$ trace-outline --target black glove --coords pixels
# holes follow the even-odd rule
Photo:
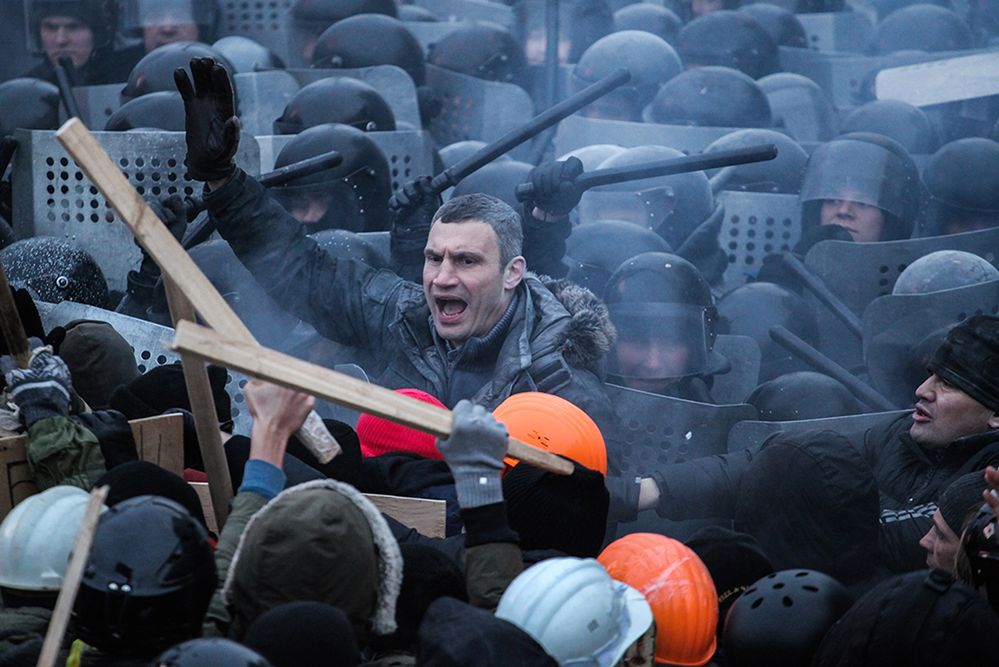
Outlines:
[[[582,191],[576,186],[576,180],[583,172],[583,164],[577,157],[571,157],[564,161],[543,164],[533,169],[529,175],[529,181],[534,189],[533,203],[540,211],[557,216],[564,216],[577,206],[582,195]]]
[[[186,117],[187,166],[190,178],[200,181],[226,180],[235,172],[235,156],[239,143],[240,123],[236,116],[233,88],[227,71],[212,58],[194,58],[190,65],[194,83],[183,68],[178,68],[174,74],[175,83],[184,101]]]
[[[392,196],[389,205],[393,212],[393,220],[390,238],[390,244],[393,262],[399,275],[409,280],[419,280],[416,276],[422,272],[423,253],[433,216],[441,205],[440,195],[432,190],[430,177],[421,177],[405,184],[401,190]]]

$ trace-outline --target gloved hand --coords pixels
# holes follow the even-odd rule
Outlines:
[[[441,203],[440,194],[434,193],[430,185],[432,178],[424,176],[406,183],[400,191],[393,195],[389,202],[393,215],[390,243],[393,263],[398,274],[404,278],[419,282],[423,264],[423,254],[433,217]]]
[[[194,83],[183,68],[178,68],[174,74],[175,83],[184,101],[186,117],[187,167],[191,178],[200,181],[215,181],[228,179],[235,171],[235,157],[239,142],[240,122],[236,116],[233,88],[227,71],[212,58],[193,58],[190,65]]]
[[[546,163],[534,168],[530,173],[528,178],[534,189],[535,195],[533,200],[535,207],[548,214],[556,216],[564,216],[577,206],[582,195],[582,191],[576,186],[576,180],[583,172],[583,164],[577,157],[571,157],[564,161]]]
[[[39,420],[55,416],[68,416],[71,397],[71,378],[69,370],[64,361],[53,353],[50,347],[40,346],[34,350],[28,368],[23,369],[17,368],[12,357],[6,356],[0,359],[11,400],[19,407],[25,423],[29,427]]]
[[[453,424],[451,436],[444,440],[438,439],[437,447],[453,473],[459,504],[463,510],[497,503],[503,500],[501,481],[501,473],[508,443],[508,432],[505,426],[496,420],[488,410],[467,400],[461,400],[453,410]]]

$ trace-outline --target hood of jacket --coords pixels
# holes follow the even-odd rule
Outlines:
[[[232,634],[238,638],[256,617],[275,606],[291,601],[317,601],[340,607],[354,623],[381,636],[395,631],[395,608],[402,580],[402,559],[398,545],[384,519],[372,503],[352,486],[332,480],[317,480],[289,488],[270,501],[248,521],[233,557],[222,593],[232,612]]]

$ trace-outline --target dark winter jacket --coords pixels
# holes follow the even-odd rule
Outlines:
[[[128,80],[131,70],[143,54],[142,50],[131,49],[123,51],[113,51],[106,49],[100,49],[94,53],[88,62],[71,74],[79,86],[90,86],[120,83],[124,84]],[[47,57],[42,62],[30,69],[24,76],[41,79],[57,85],[58,81],[55,69]]]
[[[929,528],[936,501],[951,482],[966,473],[999,463],[999,430],[959,439],[943,450],[928,452],[914,443],[907,433],[912,423],[911,414],[889,418],[885,423],[868,430],[860,442],[855,442],[873,472],[879,490],[881,515],[881,555],[884,564],[900,572],[925,567],[925,555],[917,542]],[[655,479],[660,489],[659,515],[675,520],[734,516],[736,501],[744,473],[759,452],[758,448],[671,465],[647,474]]]
[[[218,224],[218,229],[250,272],[285,309],[313,325],[320,334],[345,345],[364,346],[378,351],[386,366],[377,382],[391,388],[416,387],[452,404],[465,397],[493,409],[513,392],[542,391],[559,395],[586,411],[606,435],[614,432],[615,417],[598,375],[602,358],[613,341],[613,329],[603,305],[590,292],[564,281],[546,283],[529,273],[518,289],[517,308],[508,325],[508,334],[499,348],[491,380],[471,395],[455,395],[449,386],[454,371],[436,338],[422,287],[385,270],[376,270],[361,262],[334,259],[303,233],[302,226],[276,203],[255,180],[239,170],[231,180],[205,198],[209,212]]]

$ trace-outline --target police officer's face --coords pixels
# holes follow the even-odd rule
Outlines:
[[[917,398],[910,435],[921,446],[932,449],[946,447],[959,438],[999,428],[999,415],[938,375],[933,374],[915,390]]]
[[[928,567],[932,569],[941,569],[956,575],[955,559],[960,545],[960,538],[947,526],[939,509],[934,512],[932,519],[933,525],[921,539],[919,544],[927,553],[926,562]]]
[[[721,10],[724,8],[722,0],[692,0],[691,7],[691,11],[694,18],[699,17],[703,15]]]
[[[143,28],[144,45],[147,53],[161,46],[172,43],[184,41],[198,41],[200,34],[199,27],[195,23],[176,21],[164,21]]]
[[[42,48],[53,64],[57,63],[60,57],[69,55],[75,67],[81,67],[87,63],[95,47],[95,37],[91,28],[85,23],[77,18],[66,16],[49,16],[42,19],[39,26],[39,32]]]
[[[460,345],[471,337],[482,336],[489,332],[502,316],[511,301],[515,289],[523,277],[525,265],[523,257],[516,257],[505,266],[501,266],[497,235],[487,223],[476,221],[465,221],[454,223],[435,222],[431,228],[425,249],[425,261],[423,273],[424,292],[438,335],[456,345]]]
[[[885,221],[883,211],[875,206],[845,199],[828,199],[823,201],[820,213],[820,221],[822,225],[840,225],[848,231],[855,242],[874,242],[881,239]]]
[[[684,342],[665,337],[629,336],[625,334],[616,342],[615,350],[617,370],[626,386],[633,389],[661,394],[679,377],[685,375],[690,361],[690,349]]]
[[[288,211],[297,221],[307,225],[319,223],[327,213],[333,201],[333,195],[329,193],[307,193],[295,197],[290,200],[288,206]]]

